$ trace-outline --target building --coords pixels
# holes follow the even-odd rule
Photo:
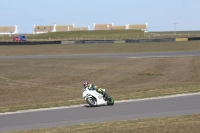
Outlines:
[[[111,30],[124,30],[128,28],[125,26],[112,26]]]
[[[75,27],[73,23],[72,25],[56,25],[56,32],[69,31],[85,31],[90,30],[90,29],[89,25],[88,27]]]
[[[90,29],[90,27],[89,26],[85,27],[75,27],[74,24],[70,25],[59,25],[53,24],[55,25],[38,26],[34,25],[34,29],[33,33],[36,34],[46,33],[51,32],[58,32],[75,31],[89,31]],[[146,32],[148,32],[147,23],[145,24],[129,24],[122,26],[124,25],[120,26],[114,26],[113,23],[109,24],[98,24],[94,23],[94,30],[130,30],[128,29],[133,30],[140,30]]]
[[[137,30],[141,30],[145,32],[148,32],[147,23],[145,24],[129,24],[125,25],[127,26],[127,29]]]
[[[90,29],[89,25],[88,27],[74,27],[69,30],[71,31],[89,31]]]
[[[95,24],[94,22],[94,30],[111,30],[113,26],[113,23],[109,24]]]
[[[13,26],[0,26],[0,34],[4,35],[5,33],[5,35],[8,34],[18,34],[18,32],[17,25]]]
[[[74,27],[74,24],[70,25],[59,25],[53,24],[55,25],[38,26],[34,25],[34,29],[33,34],[39,34],[53,32],[59,32],[74,31],[83,31],[90,30],[90,29],[89,25],[88,27]]]
[[[129,24],[122,26],[124,25],[120,26],[114,26],[112,22],[112,24],[95,24],[94,22],[94,30],[124,30],[128,29],[132,30],[130,29],[135,30],[141,30],[145,32],[149,31],[148,30],[147,27],[147,23],[145,24]]]
[[[70,30],[74,28],[74,24],[70,25],[56,25],[56,32],[61,32],[68,31],[72,31]]]
[[[33,34],[39,34],[51,32],[55,32],[56,30],[56,24],[52,25],[40,26],[38,26],[34,25],[34,29]]]

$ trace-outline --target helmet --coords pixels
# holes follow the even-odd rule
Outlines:
[[[87,88],[89,84],[89,82],[88,81],[84,81],[83,85],[84,85],[85,88]]]

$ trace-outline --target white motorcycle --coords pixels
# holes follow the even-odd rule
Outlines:
[[[114,105],[114,101],[111,97],[107,100],[106,101],[102,94],[99,93],[95,90],[89,90],[88,88],[84,88],[83,91],[82,96],[91,107],[96,107],[102,105]],[[105,89],[101,89],[104,91],[105,93]]]

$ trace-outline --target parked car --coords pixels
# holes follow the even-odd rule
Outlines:
[[[16,36],[15,35],[12,39],[14,40],[12,41],[21,41],[19,40],[21,39]]]
[[[26,41],[26,37],[23,35],[17,35],[19,36],[15,36],[11,39],[13,39],[13,41]]]

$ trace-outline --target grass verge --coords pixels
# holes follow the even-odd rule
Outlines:
[[[155,118],[148,119],[132,120],[122,121],[103,123],[83,125],[79,125],[66,127],[55,128],[45,129],[31,130],[16,132],[11,132],[14,133],[36,133],[40,132],[47,133],[75,133],[92,133],[94,132],[109,133],[113,132],[118,133],[124,132],[125,133],[198,133],[200,130],[200,115],[190,115],[186,116],[173,117]]]
[[[146,43],[135,43],[115,44],[61,44],[33,45],[28,45],[4,46],[0,46],[0,56],[22,55],[48,55],[69,54],[86,54],[107,53],[127,53],[148,52],[159,52],[180,51],[200,51],[200,41],[192,41],[188,42],[164,42],[158,43],[160,42],[154,43],[150,42]]]

